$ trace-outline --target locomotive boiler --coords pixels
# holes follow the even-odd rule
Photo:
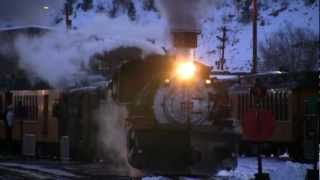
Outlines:
[[[178,58],[179,56],[185,58],[192,57],[192,48],[196,37],[196,33],[176,33],[179,34],[175,37],[176,43],[181,43],[180,38],[184,40],[182,43],[188,47],[177,50],[182,53],[174,56],[150,56],[142,61],[138,60],[129,62],[123,65],[117,73],[113,76],[112,85],[112,96],[115,101],[126,106],[128,110],[128,116],[126,120],[128,157],[130,165],[147,173],[163,175],[184,175],[209,176],[219,169],[224,168],[230,169],[235,168],[237,162],[236,158],[238,134],[233,121],[228,118],[230,108],[226,91],[221,86],[216,88],[214,83],[210,80],[209,75],[210,69],[206,66],[195,61]]]

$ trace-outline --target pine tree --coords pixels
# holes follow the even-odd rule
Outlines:
[[[93,6],[92,4],[92,0],[83,0],[82,6],[81,6],[84,11],[90,10]]]

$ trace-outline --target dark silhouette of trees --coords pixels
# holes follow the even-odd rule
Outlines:
[[[312,31],[308,29],[298,28],[288,25],[279,31],[272,34],[267,38],[265,42],[260,43],[261,60],[259,66],[260,71],[280,70],[285,70],[290,72],[305,71],[316,70],[317,63],[319,56],[319,35]]]

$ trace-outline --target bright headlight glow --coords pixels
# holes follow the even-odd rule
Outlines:
[[[179,64],[178,64],[176,73],[177,73],[178,78],[182,79],[183,80],[188,80],[194,77],[194,76],[196,69],[196,68],[193,62],[183,62]]]

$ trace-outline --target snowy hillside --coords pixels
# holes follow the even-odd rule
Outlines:
[[[226,62],[228,69],[234,71],[248,71],[250,67],[251,55],[251,41],[252,25],[250,22],[244,23],[239,20],[241,15],[241,9],[237,8],[235,0],[228,0],[226,1],[217,1],[209,12],[207,16],[202,22],[202,32],[199,38],[199,46],[197,50],[197,54],[199,59],[204,62],[211,65],[219,58],[219,51],[217,48],[220,44],[216,37],[222,33],[218,30],[225,25],[229,31],[227,31]],[[310,5],[306,5],[304,0],[263,0],[259,6],[258,27],[258,42],[264,41],[266,37],[270,36],[272,32],[275,32],[288,25],[295,27],[303,27],[308,28],[315,32],[319,32],[319,2],[317,1]],[[166,20],[161,15],[161,14],[153,9],[149,10],[143,7],[143,0],[133,0],[135,11],[135,16],[133,22],[141,26],[148,25],[154,27],[153,32],[154,37],[148,37],[157,40],[162,32],[167,30]],[[75,14],[73,18],[73,26],[79,28],[91,23],[94,18],[95,14],[103,14],[107,20],[112,10],[113,5],[111,0],[95,0],[92,9],[87,12],[83,11],[79,8],[75,10]],[[122,14],[130,14],[126,8],[118,8],[114,18],[123,18]],[[110,28],[111,24],[105,26],[101,26],[102,30]],[[124,25],[124,29],[130,33],[131,29],[127,29]],[[162,46],[165,44],[162,42],[157,42]]]
[[[217,50],[216,48],[219,44],[216,38],[216,34],[221,36],[221,32],[217,30],[221,25],[225,24],[230,31],[226,33],[229,39],[226,49],[226,63],[230,70],[242,71],[250,68],[252,49],[251,51],[252,43],[251,39],[252,35],[252,23],[245,24],[241,23],[236,19],[240,16],[234,5],[227,1],[220,7],[222,8],[216,7],[216,11],[211,12],[210,17],[216,17],[211,21],[207,21],[203,26],[203,36],[200,41],[199,56],[203,58],[206,62],[211,62],[219,58],[219,53],[207,53],[213,50]],[[303,1],[299,0],[286,1],[282,0],[275,1],[269,0],[265,0],[263,5],[260,9],[258,19],[258,42],[264,41],[266,37],[270,36],[272,32],[274,32],[290,24],[295,27],[304,27],[309,28],[316,32],[319,32],[319,2],[317,2],[311,6],[305,6]],[[275,12],[280,11],[277,16],[270,14],[275,14]]]

